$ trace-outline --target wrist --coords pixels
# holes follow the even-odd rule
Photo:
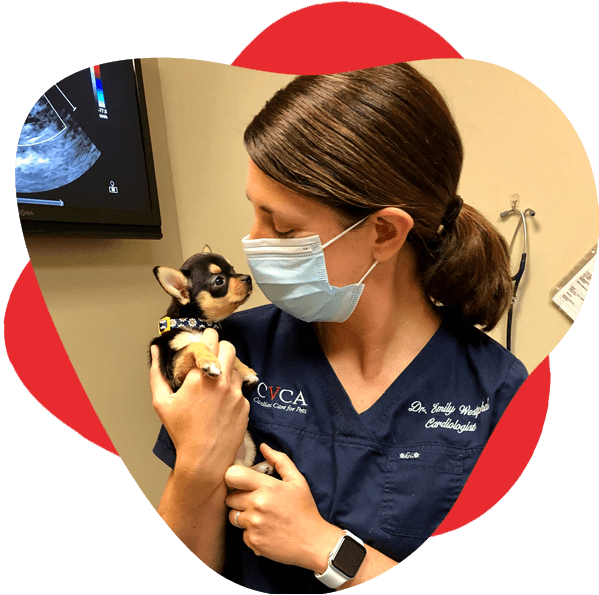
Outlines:
[[[333,549],[328,556],[327,567],[324,572],[315,572],[316,578],[330,588],[337,589],[347,584],[351,584],[358,575],[367,553],[366,547],[361,539],[349,531],[346,530],[336,543]]]
[[[200,443],[193,442],[189,443],[176,444],[176,459],[175,468],[192,477],[198,477],[216,483],[223,481],[226,470],[233,464],[235,455],[239,447],[240,442],[235,449],[231,450],[229,445],[225,446],[223,441],[211,435],[205,436]]]
[[[212,495],[224,491],[226,494],[226,485],[224,479],[225,470],[219,469],[215,469],[208,464],[204,465],[198,463],[197,459],[189,459],[183,456],[178,456],[173,470],[174,482],[181,488],[189,492],[187,493],[200,495],[204,498],[208,498]]]
[[[325,523],[325,525],[318,535],[317,539],[315,540],[311,549],[311,554],[308,568],[317,574],[321,574],[327,570],[329,555],[339,540],[344,534],[343,530],[329,523]]]

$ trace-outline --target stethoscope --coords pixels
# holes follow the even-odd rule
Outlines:
[[[502,219],[514,214],[520,214],[520,219],[513,236],[510,246],[513,246],[517,235],[522,226],[524,234],[521,257],[518,271],[512,278],[514,285],[511,302],[508,310],[507,325],[506,347],[510,352],[512,349],[512,336],[513,316],[514,306],[516,302],[518,289],[526,267],[528,239],[526,219],[527,215],[531,217],[535,216],[535,211],[529,208],[524,211],[517,208],[518,202],[517,197],[512,203],[512,208],[499,214]]]

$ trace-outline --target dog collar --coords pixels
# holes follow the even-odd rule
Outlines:
[[[164,317],[159,322],[159,333],[162,334],[170,330],[178,329],[203,330],[207,328],[213,328],[218,331],[220,331],[221,327],[219,323],[195,318],[176,318]]]

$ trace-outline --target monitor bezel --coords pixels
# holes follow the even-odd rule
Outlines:
[[[85,237],[123,239],[162,239],[161,219],[154,160],[143,76],[143,68],[141,59],[131,59],[135,82],[135,90],[142,143],[150,206],[146,211],[132,211],[101,209],[86,209],[67,207],[59,208],[40,205],[31,206],[18,204],[21,225],[25,236],[33,235]]]

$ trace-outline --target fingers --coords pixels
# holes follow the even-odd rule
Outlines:
[[[272,477],[258,472],[250,468],[240,465],[233,465],[227,469],[225,476],[225,482],[230,490],[239,490],[243,492],[250,492],[258,489],[268,484],[273,481],[280,481]],[[239,494],[232,493],[228,498],[237,496]],[[227,498],[227,505],[232,506],[229,502]],[[233,500],[234,504],[239,502]]]
[[[201,341],[207,345],[212,352],[216,355],[218,355],[219,349],[219,337],[218,333],[215,329],[211,328],[206,328],[202,334]]]
[[[208,328],[203,331],[202,340],[217,357],[221,365],[221,369],[225,372],[229,380],[240,381],[241,377],[234,368],[236,353],[235,347],[230,343],[226,341],[219,341],[219,336],[216,329]]]
[[[229,380],[233,379],[237,380],[241,378],[241,376],[235,369],[235,365],[236,351],[234,346],[230,343],[226,341],[221,341],[219,345],[218,359],[220,360],[222,370],[226,373]]]
[[[238,510],[242,511],[246,510],[251,503],[249,499],[251,496],[251,492],[238,491],[230,492],[225,500],[226,505],[233,510]]]
[[[229,520],[232,524],[238,528],[242,529],[243,527],[240,525],[239,520],[239,516],[241,515],[241,511],[233,509],[232,508],[229,512]]]
[[[260,446],[260,450],[265,458],[276,470],[282,480],[287,482],[292,481],[304,480],[304,478],[290,458],[284,453],[273,449],[263,442]]]

